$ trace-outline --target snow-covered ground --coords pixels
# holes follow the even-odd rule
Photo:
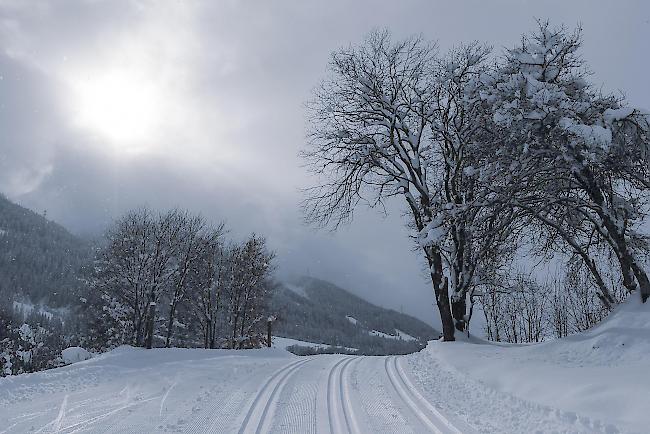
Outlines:
[[[287,349],[292,346],[299,346],[303,347],[312,348],[316,350],[323,349],[329,349],[333,347],[332,345],[305,341],[290,338],[280,337],[272,337],[272,346],[275,348]],[[343,347],[349,351],[358,351],[358,349],[349,347]]]
[[[59,369],[0,379],[0,433],[44,432],[77,433],[209,432],[336,433],[467,433],[478,432],[513,433],[543,432],[574,433],[648,432],[648,413],[650,353],[650,309],[630,302],[600,326],[583,335],[539,345],[501,346],[481,343],[459,342],[453,344],[431,343],[426,350],[407,356],[367,357],[336,355],[296,357],[279,348],[243,351],[171,349],[147,350],[123,347],[106,354]]]
[[[633,296],[600,324],[587,332],[559,340],[533,345],[501,345],[460,342],[452,344],[430,343],[427,349],[408,358],[419,387],[426,391],[426,396],[447,411],[466,413],[478,426],[493,427],[493,432],[523,432],[522,428],[528,424],[530,433],[536,430],[553,431],[556,424],[574,423],[574,432],[650,432],[650,303],[641,304],[637,296]],[[442,402],[440,398],[448,393],[453,399]]]
[[[13,307],[15,311],[22,313],[23,317],[25,318],[32,314],[36,309],[36,312],[47,317],[50,321],[53,317],[53,314],[42,306],[37,306],[33,304],[14,301],[13,303]]]
[[[380,331],[374,330],[369,331],[368,334],[372,336],[376,336],[388,339],[399,340],[410,341],[414,341],[418,339],[398,329],[395,329],[395,335],[388,334]]]

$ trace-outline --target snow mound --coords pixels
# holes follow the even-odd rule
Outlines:
[[[501,432],[535,432],[531,420],[538,421],[543,431],[570,432],[647,432],[647,398],[650,387],[650,377],[646,374],[650,368],[650,302],[642,304],[638,296],[631,296],[626,302],[616,307],[606,320],[589,331],[564,338],[537,344],[519,345],[492,343],[476,339],[447,343],[433,341],[421,352],[408,357],[423,388],[430,392],[430,399],[449,393],[459,400],[449,399],[445,407],[460,406],[463,399],[471,402],[472,408],[453,408],[457,412],[470,414],[484,408],[477,418],[470,422],[479,422],[485,426],[499,427]],[[450,386],[446,390],[443,377],[456,386],[461,383],[477,399],[467,400],[467,396]],[[515,414],[520,412],[521,420],[504,420],[505,414]],[[493,408],[510,409],[502,415]]]
[[[650,363],[650,303],[641,303],[638,296],[632,296],[616,308],[605,320],[595,327],[583,333],[570,336],[560,340],[552,341],[528,347],[531,353],[536,353],[538,357],[555,361],[570,366],[620,366],[621,364]]]
[[[70,364],[90,359],[93,356],[88,351],[81,347],[68,347],[62,351],[62,358],[65,364]]]

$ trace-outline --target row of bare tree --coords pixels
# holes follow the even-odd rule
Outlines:
[[[241,243],[226,243],[224,225],[210,226],[202,217],[178,210],[156,213],[143,208],[128,213],[115,222],[107,234],[107,245],[98,251],[94,272],[93,285],[99,291],[114,326],[108,333],[120,336],[119,342],[150,348],[156,344],[167,346],[178,345],[237,348],[259,346],[264,337],[270,294],[273,253],[269,251],[263,238],[253,235]]]
[[[586,267],[574,260],[569,265],[564,276],[559,276],[549,281],[540,282],[540,278],[524,274],[516,274],[507,281],[501,281],[499,285],[485,284],[477,296],[485,319],[485,330],[487,338],[491,340],[514,343],[525,343],[540,342],[547,339],[560,338],[589,329],[604,319],[609,314],[609,309],[599,298]],[[616,302],[622,301],[626,295],[622,286],[612,281],[612,296]],[[616,279],[608,269],[607,277]]]
[[[604,255],[616,261],[621,282],[628,293],[639,292],[643,301],[650,297],[650,283],[644,264],[649,240],[637,229],[645,221],[647,192],[650,188],[650,124],[647,112],[627,107],[622,98],[604,94],[588,83],[585,65],[580,56],[581,30],[570,32],[541,21],[537,30],[521,39],[521,43],[495,59],[489,46],[478,43],[464,44],[440,56],[436,46],[417,37],[395,42],[387,32],[373,32],[363,44],[342,49],[332,54],[330,77],[324,80],[309,103],[311,137],[302,154],[318,181],[315,186],[306,190],[305,211],[309,221],[336,226],[349,220],[360,203],[383,209],[390,198],[402,198],[417,245],[428,266],[446,341],[454,340],[454,330],[466,331],[473,312],[473,301],[487,283],[508,279],[514,257],[524,250],[547,257],[567,253],[583,262],[593,287],[606,309],[616,302],[611,285],[606,283],[595,257]]]

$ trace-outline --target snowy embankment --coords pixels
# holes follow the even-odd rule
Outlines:
[[[526,345],[500,345],[477,342],[457,342],[453,344],[433,342],[423,351],[408,358],[416,383],[425,391],[427,398],[436,403],[444,410],[465,415],[474,426],[483,427],[486,431],[516,432],[524,428],[529,432],[536,430],[562,432],[564,427],[573,425],[576,432],[648,432],[650,428],[649,408],[650,394],[650,303],[641,304],[637,297],[633,297],[620,306],[602,323],[588,332],[545,343]],[[440,396],[450,396],[451,400],[442,401]]]

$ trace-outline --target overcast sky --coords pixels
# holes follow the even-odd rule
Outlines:
[[[584,57],[594,74],[593,81],[607,90],[625,92],[632,104],[650,108],[649,60],[650,10],[649,1],[514,1],[248,1],[49,1],[0,1],[0,191],[13,200],[55,220],[77,234],[99,234],[116,214],[143,204],[162,209],[175,206],[189,208],[214,221],[225,220],[235,238],[253,231],[266,235],[278,255],[279,273],[311,274],[341,285],[376,303],[435,321],[432,292],[403,226],[398,203],[389,217],[362,211],[353,224],[333,234],[303,226],[298,205],[301,188],[310,183],[296,155],[303,144],[306,128],[303,104],[325,73],[330,53],[339,47],[358,42],[372,29],[387,28],[400,37],[419,34],[438,42],[443,51],[456,43],[477,40],[489,42],[497,52],[516,43],[522,33],[534,29],[536,17],[571,26],[581,23],[584,29]]]

